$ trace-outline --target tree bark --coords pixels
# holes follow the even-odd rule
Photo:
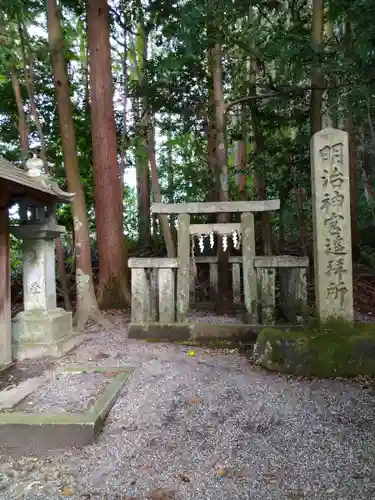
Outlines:
[[[350,191],[351,226],[352,250],[353,259],[356,261],[360,254],[360,236],[358,228],[358,207],[357,184],[357,148],[355,128],[353,113],[353,107],[349,94],[347,102],[347,114],[346,127],[348,135],[349,155],[349,169]],[[352,51],[352,33],[350,21],[345,21],[345,41],[346,47],[349,53]]]
[[[267,193],[265,177],[264,173],[257,161],[257,156],[261,156],[264,152],[265,146],[265,139],[262,131],[259,113],[256,103],[253,104],[251,112],[252,142],[252,148],[254,167],[254,185],[256,197],[261,200],[267,200]],[[269,212],[262,212],[261,218],[262,222],[261,229],[264,255],[272,255],[273,240],[272,236],[271,219]],[[257,95],[256,80],[256,71],[254,61],[250,59],[249,70],[249,74],[250,94],[255,96]]]
[[[24,165],[28,156],[28,131],[21,93],[19,79],[14,69],[12,72],[12,84],[17,110],[18,117],[17,124],[20,137],[21,160]]]
[[[65,268],[65,260],[63,247],[60,236],[59,238],[56,238],[56,255],[58,266],[59,273],[61,284],[64,300],[65,309],[68,311],[72,311],[73,310],[69,295],[69,289],[67,280],[67,276]]]
[[[26,29],[20,22],[18,27],[21,45],[25,83],[29,99],[31,114],[34,119],[35,124],[40,141],[40,156],[44,163],[44,172],[48,174],[48,167],[46,159],[46,144],[44,135],[34,97],[33,71],[32,64],[32,60],[31,56],[28,52],[28,47],[26,47],[27,39],[27,34]]]
[[[154,127],[152,119],[149,120],[148,141],[148,150],[152,184],[153,198],[155,202],[159,203],[162,201],[156,161]],[[167,215],[163,214],[159,214],[159,219],[163,234],[167,250],[168,257],[172,258],[176,257],[176,248],[171,229],[168,220]]]
[[[100,267],[98,300],[102,309],[116,309],[125,308],[130,305],[130,293],[127,280],[127,256],[123,226],[123,200],[120,195],[119,184],[122,185],[117,160],[116,127],[114,118],[109,23],[109,10],[107,0],[88,0],[88,33],[92,128],[94,194],[97,234],[97,241]]]
[[[138,217],[139,242],[140,250],[143,251],[151,247],[152,242],[151,237],[150,194],[150,173],[149,168],[150,156],[150,150],[148,146],[148,137],[151,117],[148,108],[148,84],[145,73],[145,65],[147,64],[148,36],[144,27],[143,22],[140,22],[138,30],[138,38],[140,41],[137,48],[137,74],[139,78],[139,82],[140,92],[142,97],[135,102],[135,110],[137,118],[138,135],[136,146],[136,163],[137,185]]]
[[[229,201],[229,196],[228,166],[227,157],[227,152],[225,132],[226,109],[223,90],[222,51],[221,43],[215,43],[210,52],[211,58],[213,89],[213,95],[215,114],[216,166],[216,183],[219,201]],[[228,310],[229,296],[229,248],[224,252],[223,245],[223,237],[217,238],[218,244],[218,285],[217,308],[218,312],[222,314]],[[230,214],[226,213],[220,213],[217,218],[219,223],[226,223],[230,221]]]
[[[315,61],[312,69],[311,84],[312,89],[310,106],[311,136],[322,129],[322,106],[323,96],[324,76],[320,67],[319,61]],[[319,57],[323,47],[324,23],[324,0],[312,0],[312,46],[315,53],[315,57]]]
[[[79,330],[83,328],[90,318],[103,326],[110,326],[110,322],[104,319],[98,308],[93,285],[89,230],[84,193],[81,184],[78,164],[75,129],[73,119],[69,87],[60,16],[56,0],[47,0],[48,39],[51,54],[53,75],[56,95],[64,157],[64,163],[69,191],[76,193],[72,205],[75,239],[77,303],[76,315],[75,319]]]
[[[121,197],[125,196],[124,195],[124,177],[126,166],[126,154],[128,142],[127,138],[128,134],[127,123],[127,116],[128,94],[128,68],[127,64],[128,52],[128,48],[127,41],[128,37],[127,30],[127,26],[125,26],[123,35],[124,39],[124,46],[122,63],[123,71],[123,102],[122,125],[121,133],[120,154],[120,189]]]

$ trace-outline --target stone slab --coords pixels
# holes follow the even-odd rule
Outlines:
[[[255,268],[263,268],[272,267],[276,268],[285,267],[298,267],[309,268],[309,257],[302,257],[283,255],[278,256],[255,256],[253,259]],[[217,263],[219,259],[215,256],[195,256],[194,260],[196,264],[204,264]],[[243,259],[242,256],[229,256],[228,260],[230,264],[231,263],[238,263],[242,264]]]
[[[149,268],[178,268],[178,259],[176,258],[157,257],[137,258],[133,257],[128,259],[128,267],[133,269],[134,268],[140,268],[144,269]]]
[[[257,333],[267,325],[259,324],[227,324],[217,323],[207,324],[203,323],[167,324],[156,323],[142,324],[136,324],[130,323],[128,329],[128,338],[156,341],[154,340],[165,341],[200,340],[213,338],[231,340],[235,339],[240,340],[251,340],[255,338]],[[299,329],[301,327],[289,324],[281,327],[283,329]]]
[[[0,451],[14,455],[39,455],[53,450],[86,445],[92,443],[102,428],[106,418],[133,369],[129,367],[104,368],[77,366],[67,367],[67,371],[76,373],[93,372],[113,374],[113,378],[105,389],[88,410],[81,413],[67,414],[50,414],[44,413],[38,414],[26,413],[15,411],[7,411],[0,413]],[[65,370],[61,368],[60,372]]]
[[[0,392],[0,410],[10,409],[17,405],[45,383],[47,379],[44,375],[40,377],[34,377],[23,381],[15,387],[13,387],[10,389],[5,389]]]
[[[73,333],[72,335],[65,337],[54,342],[30,342],[13,344],[13,350],[14,358],[20,361],[27,359],[32,359],[47,356],[58,358],[63,356],[79,346],[83,343],[86,337],[84,334],[80,335]]]
[[[280,210],[280,199],[272,199],[274,200],[256,201],[246,201],[224,202],[196,202],[172,204],[162,203],[153,203],[151,207],[151,212],[155,214],[185,214],[208,213],[214,213],[257,212]]]

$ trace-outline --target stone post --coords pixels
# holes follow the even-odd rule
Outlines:
[[[349,168],[348,136],[346,132],[330,128],[327,128],[315,134],[311,142],[311,161],[314,245],[315,299],[318,318],[323,321],[331,317],[342,318],[349,321],[353,321],[353,298],[350,199]]]
[[[233,303],[237,304],[241,302],[241,272],[240,263],[236,262],[232,263],[232,281]]]
[[[244,299],[246,310],[246,322],[250,324],[254,324],[258,323],[258,294],[256,270],[254,266],[255,250],[255,238],[254,215],[249,212],[241,213],[241,221],[243,268],[243,279]]]
[[[189,232],[190,218],[189,214],[180,214],[178,218],[178,259],[177,282],[177,305],[176,307],[177,323],[183,323],[188,321],[190,286],[190,236]]]
[[[72,321],[72,313],[56,307],[55,247],[54,239],[64,232],[64,227],[51,223],[43,224],[27,224],[12,229],[14,234],[23,239],[23,276],[24,310],[15,317],[12,323],[12,335],[16,358],[21,359],[28,357],[36,357],[45,355],[60,356],[77,345],[83,339],[73,334]]]
[[[10,273],[10,256],[9,225],[8,202],[8,193],[0,189],[0,277],[0,363],[0,370],[10,365],[12,361],[11,323],[11,296]]]

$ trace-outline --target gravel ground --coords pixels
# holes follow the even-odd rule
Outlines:
[[[105,377],[103,373],[83,373],[79,374],[65,373],[60,373],[43,385],[15,407],[16,411],[36,413],[34,412],[59,414],[62,413],[77,413],[87,410],[108,384],[109,379]]]
[[[247,359],[236,352],[214,351],[197,348],[195,357],[187,357],[187,347],[159,344],[149,344],[126,339],[126,328],[119,324],[110,332],[92,332],[89,340],[63,362],[95,363],[101,366],[117,366],[132,363],[136,369],[111,412],[104,430],[97,443],[80,450],[58,452],[42,458],[23,458],[15,460],[0,455],[0,499],[50,500],[66,498],[78,499],[224,500],[299,500],[373,500],[375,496],[375,391],[371,383],[350,382],[342,380],[299,380],[265,372],[251,365]]]

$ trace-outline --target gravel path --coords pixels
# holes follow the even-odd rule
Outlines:
[[[149,344],[126,339],[126,329],[120,326],[109,332],[92,333],[90,339],[63,362],[95,363],[101,366],[120,366],[124,364],[135,364],[137,368],[111,412],[105,428],[97,443],[84,449],[58,453],[42,458],[24,458],[15,460],[0,455],[0,499],[53,500],[62,498],[108,500],[150,499],[155,500],[319,500],[374,500],[375,493],[375,392],[371,385],[366,388],[358,382],[318,380],[299,380],[268,373],[250,365],[248,360],[236,352],[211,351],[196,348],[196,356],[188,358],[186,347],[158,344]]]

